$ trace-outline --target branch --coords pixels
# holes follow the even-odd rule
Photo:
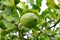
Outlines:
[[[60,21],[60,18],[53,26],[46,29],[47,30],[51,29],[51,28],[56,26]],[[41,32],[43,31],[39,32],[35,38],[32,40],[37,40],[38,36],[40,36],[40,34],[44,32]]]
[[[22,29],[22,25],[19,23],[14,25],[18,26],[17,27],[19,35],[19,39],[22,40],[23,40],[23,36]]]

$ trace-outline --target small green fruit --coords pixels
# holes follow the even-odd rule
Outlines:
[[[32,13],[27,13],[23,15],[22,16],[20,20],[20,21],[23,26],[30,27],[36,26],[37,22],[38,22],[38,18],[36,14]]]

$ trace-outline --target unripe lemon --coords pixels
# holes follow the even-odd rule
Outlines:
[[[27,13],[23,15],[22,16],[20,20],[20,21],[23,26],[30,27],[36,26],[37,22],[38,22],[38,18],[36,14],[32,13]]]

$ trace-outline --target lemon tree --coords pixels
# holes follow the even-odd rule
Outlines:
[[[58,0],[46,0],[46,3],[45,0],[25,0],[27,1],[23,0],[0,0],[0,40],[60,40],[60,1]],[[43,10],[42,7],[43,2],[45,2],[47,7],[46,9],[44,5]],[[59,2],[57,3],[57,5],[55,1]]]

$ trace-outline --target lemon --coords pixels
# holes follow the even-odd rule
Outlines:
[[[23,15],[22,14],[20,21],[23,26],[30,27],[36,26],[36,25],[38,22],[38,18],[36,14],[32,13],[27,13]]]

